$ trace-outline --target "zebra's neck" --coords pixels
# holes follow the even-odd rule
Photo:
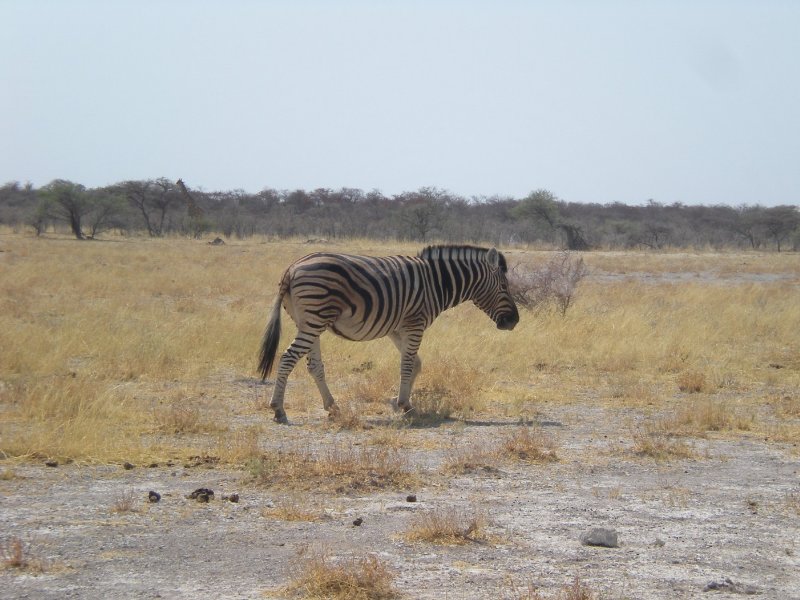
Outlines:
[[[468,246],[430,246],[421,251],[419,256],[427,261],[431,270],[431,287],[432,299],[439,312],[446,310],[472,298],[481,274],[480,260],[485,249]]]

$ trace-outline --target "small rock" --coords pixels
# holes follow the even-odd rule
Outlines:
[[[57,460],[48,460],[44,462],[45,466],[54,468],[59,466],[59,464]]]
[[[155,468],[159,467],[159,463],[155,462],[148,464],[148,468]]]
[[[125,470],[131,470],[135,468],[135,465],[131,463],[126,461],[122,465]]]
[[[412,503],[417,501],[417,496],[413,494],[411,494],[406,497],[406,501]]]
[[[156,503],[160,501],[161,497],[161,495],[157,492],[151,490],[151,491],[148,492],[148,498],[151,503]]]
[[[618,547],[618,538],[617,534],[614,530],[603,528],[594,528],[580,535],[580,540],[583,545],[592,546],[596,546],[612,548]]]
[[[234,494],[229,495],[227,499],[231,502],[234,503],[238,503],[240,498],[238,494],[236,493],[232,493]]]
[[[363,523],[363,519],[360,517],[358,518],[357,518],[351,523],[355,526],[359,526]]]

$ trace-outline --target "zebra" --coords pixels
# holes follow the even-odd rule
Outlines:
[[[322,397],[324,408],[332,418],[339,412],[326,382],[319,338],[327,329],[343,338],[354,341],[366,341],[388,336],[401,353],[400,380],[397,407],[406,413],[412,409],[410,398],[413,385],[423,364],[417,354],[424,332],[443,311],[470,299],[494,321],[499,330],[512,330],[519,322],[519,314],[508,288],[506,258],[494,248],[437,245],[426,247],[415,256],[372,257],[324,252],[313,253],[294,262],[283,273],[262,342],[258,369],[264,382],[271,373],[281,332],[281,307],[285,309],[297,326],[297,335],[280,359],[270,406],[276,423],[289,423],[283,405],[287,378],[302,357],[307,356],[307,367]]]

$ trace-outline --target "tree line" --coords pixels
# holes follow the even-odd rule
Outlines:
[[[197,238],[212,232],[228,238],[246,238],[256,235],[280,237],[301,236],[326,239],[369,238],[460,243],[533,244],[577,250],[597,248],[637,248],[662,249],[672,247],[773,249],[779,251],[800,249],[800,212],[797,205],[690,206],[678,203],[667,205],[650,200],[642,206],[564,202],[547,189],[537,189],[524,198],[494,196],[465,198],[432,186],[388,197],[377,190],[367,192],[356,188],[292,190],[264,189],[255,194],[240,190],[208,192],[188,189],[182,182],[162,178],[121,182],[96,189],[66,180],[55,180],[41,187],[11,181],[0,187],[0,223],[18,230],[28,228],[38,235],[54,230],[70,231],[77,239],[92,239],[110,230],[152,236],[185,235]]]

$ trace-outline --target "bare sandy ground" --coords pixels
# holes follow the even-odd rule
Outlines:
[[[134,466],[27,465],[10,467],[13,477],[0,482],[0,536],[5,542],[18,535],[34,567],[0,569],[0,588],[4,598],[290,598],[285,586],[300,575],[307,554],[324,549],[332,558],[377,555],[396,572],[395,586],[405,598],[510,598],[533,583],[547,599],[578,577],[599,597],[617,599],[712,598],[800,598],[800,477],[797,447],[744,434],[690,440],[697,458],[659,462],[633,454],[630,427],[645,417],[635,411],[574,404],[554,407],[538,415],[539,425],[556,440],[560,461],[546,464],[511,463],[468,475],[445,475],[440,468],[449,445],[489,443],[516,425],[511,421],[453,423],[405,431],[416,443],[407,456],[421,483],[413,489],[389,489],[371,493],[294,493],[278,484],[267,488],[253,483],[244,472],[208,465]],[[469,513],[483,512],[489,520],[488,540],[454,547],[407,541],[403,535],[420,511],[459,506]],[[262,445],[272,449],[289,444],[362,443],[365,432],[337,432],[319,427],[315,417],[269,428]],[[289,498],[318,508],[323,517],[316,521],[287,521],[264,510]],[[579,536],[594,526],[617,531],[619,548],[583,546]],[[185,497],[200,486],[216,492],[207,504]],[[115,512],[113,507],[130,494],[133,511]],[[161,493],[161,502],[148,503],[149,490]],[[232,493],[240,494],[238,504],[221,498]],[[416,494],[418,502],[406,502],[407,494]]]

